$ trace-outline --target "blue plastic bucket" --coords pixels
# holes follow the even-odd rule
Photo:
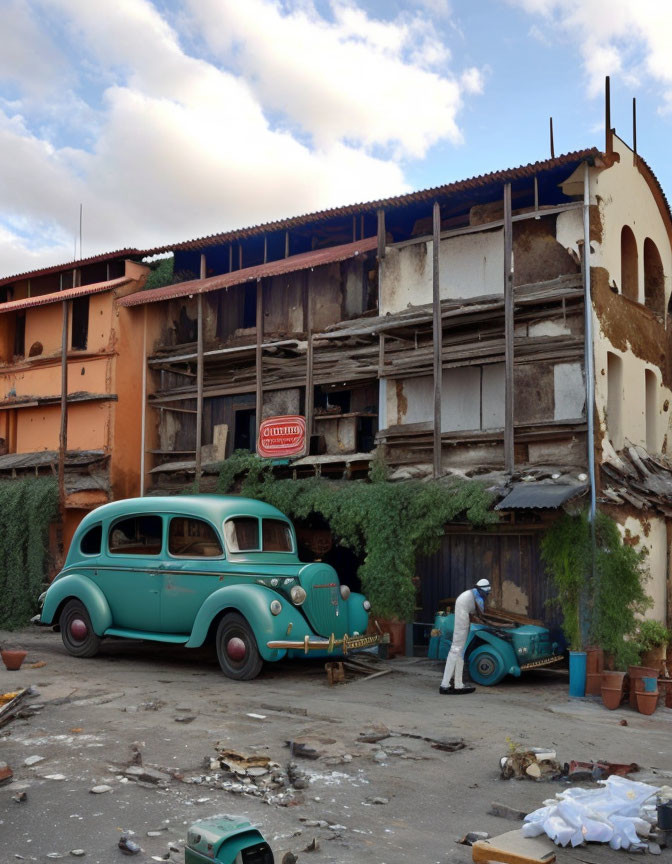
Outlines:
[[[582,651],[570,651],[569,656],[569,696],[581,698],[585,697],[587,658],[586,652]]]
[[[657,691],[657,678],[653,677],[642,677],[641,681],[643,686],[644,692],[648,693],[652,693]]]

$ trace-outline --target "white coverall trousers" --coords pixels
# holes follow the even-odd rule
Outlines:
[[[446,662],[441,687],[448,688],[454,676],[454,689],[463,689],[464,651],[470,628],[470,615],[476,612],[477,600],[474,590],[470,589],[460,594],[456,601],[454,614],[455,620],[452,643]],[[479,597],[478,607],[482,609],[482,602]]]

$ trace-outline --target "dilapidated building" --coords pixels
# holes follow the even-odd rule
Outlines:
[[[285,414],[306,416],[308,451],[280,468],[294,475],[364,476],[374,452],[382,453],[395,479],[459,476],[482,478],[498,495],[499,527],[480,532],[461,524],[448,525],[441,552],[420,562],[417,621],[430,621],[439,604],[485,573],[493,580],[496,604],[513,612],[548,620],[548,586],[539,554],[541,533],[562,507],[600,504],[618,520],[630,542],[648,546],[654,617],[666,618],[671,477],[666,457],[670,392],[667,318],[670,293],[672,218],[661,188],[647,164],[611,131],[604,146],[399,197],[326,211],[153,250],[174,253],[170,284],[128,296],[119,303],[151,318],[162,335],[147,357],[147,427],[155,436],[146,489],[181,489],[196,476],[202,489],[213,488],[217,462],[239,448],[254,450],[261,419]]]
[[[512,612],[553,622],[539,546],[545,528],[566,507],[600,506],[617,519],[628,542],[648,549],[653,617],[666,620],[672,517],[672,472],[667,457],[672,376],[668,334],[672,263],[672,217],[661,187],[646,162],[609,129],[604,146],[384,200],[343,207],[140,252],[136,259],[164,255],[153,275],[155,287],[142,291],[140,265],[126,265],[123,285],[109,280],[95,297],[117,296],[100,314],[120,318],[101,334],[97,350],[123,357],[138,410],[124,445],[141,494],[180,490],[196,481],[201,491],[214,490],[219,463],[237,449],[254,450],[262,420],[289,414],[306,418],[306,451],[276,466],[288,476],[364,477],[376,452],[386,460],[393,479],[477,477],[496,493],[499,525],[480,531],[461,523],[447,525],[440,552],[419,562],[417,622],[430,622],[442,602],[485,574],[492,580],[495,604]],[[39,392],[15,379],[25,362],[4,348],[5,406]],[[119,374],[104,386],[68,388],[69,400],[122,400]],[[27,294],[5,297],[0,312],[12,312]],[[93,439],[81,430],[72,437],[84,451]],[[59,342],[47,346],[57,372]],[[4,438],[13,441],[10,420]]]
[[[141,457],[141,389],[138,376],[143,364],[142,334],[128,310],[117,308],[116,300],[143,287],[149,269],[129,259],[139,256],[138,250],[125,250],[0,279],[0,479],[25,476],[60,476],[63,541],[66,548],[78,523],[89,510],[114,499],[138,494]]]

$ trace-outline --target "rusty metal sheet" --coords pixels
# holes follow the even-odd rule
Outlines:
[[[588,488],[586,484],[571,485],[567,484],[524,482],[513,484],[508,495],[495,506],[494,510],[525,509],[556,509],[566,502],[586,492]]]
[[[258,265],[200,280],[192,280],[146,291],[137,292],[118,301],[120,305],[128,307],[167,300],[209,292],[262,279],[296,272],[346,260],[375,249],[377,245],[377,239],[373,237],[351,243],[300,254],[264,264]]]
[[[127,284],[135,280],[128,277],[122,277],[115,279],[71,288],[49,294],[10,301],[0,304],[0,314],[70,300],[81,297],[104,292]]]

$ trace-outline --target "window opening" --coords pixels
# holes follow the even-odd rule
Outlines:
[[[14,356],[19,357],[25,357],[25,340],[26,318],[25,313],[20,313],[16,315],[15,324],[14,351]]]
[[[184,517],[172,518],[169,528],[169,553],[176,556],[197,557],[216,557],[222,555],[223,551],[220,541],[212,526],[202,520]]]
[[[259,534],[259,519],[252,517],[235,517],[226,521],[224,525],[224,532],[228,548],[231,552],[260,551]]]
[[[256,452],[256,409],[240,409],[235,411],[234,430],[234,450],[242,449],[252,452]]]
[[[656,245],[650,238],[646,238],[644,245],[644,282],[645,304],[653,313],[663,317],[665,308],[664,289],[664,275],[662,261]]]
[[[607,410],[607,426],[609,437],[615,449],[620,450],[623,446],[622,412],[623,392],[622,359],[611,352],[607,353],[607,383],[608,387]]]
[[[244,297],[242,323],[242,328],[249,328],[256,327],[256,298],[257,294],[256,287],[256,283],[244,286]]]
[[[625,296],[634,301],[638,301],[639,297],[638,292],[638,255],[636,239],[632,231],[629,226],[623,226],[621,233],[621,293]]]
[[[80,552],[85,555],[98,555],[101,553],[102,539],[102,524],[97,524],[87,531],[87,532],[82,538],[80,545]]]
[[[263,551],[274,552],[293,552],[293,547],[291,529],[286,522],[280,520],[268,519],[264,519],[262,523],[263,547]]]
[[[656,376],[654,372],[647,369],[645,372],[645,388],[646,410],[645,414],[646,426],[646,447],[649,452],[653,453],[657,452],[658,446],[658,384]]]
[[[110,553],[122,555],[160,555],[162,544],[162,518],[153,514],[147,516],[136,516],[117,522],[111,527],[108,540]]]
[[[89,314],[89,295],[77,298],[72,301],[72,317],[71,340],[71,348],[79,350],[84,350],[87,348],[88,338]]]

